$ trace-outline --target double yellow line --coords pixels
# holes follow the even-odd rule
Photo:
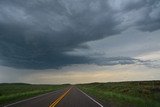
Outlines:
[[[71,88],[68,90],[63,94],[56,100],[48,107],[55,107],[67,94],[71,89]]]

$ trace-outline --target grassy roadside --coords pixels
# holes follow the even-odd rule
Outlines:
[[[109,83],[100,83],[82,84],[77,86],[85,92],[92,96],[94,96],[105,104],[107,104],[107,103],[112,107],[160,107],[160,81],[145,81],[141,82],[127,82]]]
[[[46,93],[60,89],[67,87],[69,85],[37,85],[25,84],[21,83],[9,84],[3,83],[5,84],[0,84],[0,106],[2,106],[9,103],[16,102],[16,101],[28,98],[42,94]]]

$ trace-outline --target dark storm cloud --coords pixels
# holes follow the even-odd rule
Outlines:
[[[44,69],[51,68],[57,68],[68,65],[75,64],[95,63],[100,65],[98,59],[95,59],[88,56],[72,56],[65,53],[71,51],[74,49],[82,48],[86,48],[88,47],[81,44],[91,41],[100,39],[120,33],[126,29],[125,26],[121,28],[121,24],[126,23],[124,20],[119,20],[119,17],[116,17],[120,10],[113,10],[117,7],[111,6],[109,2],[115,2],[117,1],[95,0],[32,0],[1,0],[0,3],[0,60],[2,60],[1,66],[2,65],[18,68]],[[138,0],[133,3],[128,0],[127,2],[120,12],[122,13],[121,16],[125,15],[127,12],[131,12],[135,10],[144,8],[143,14],[140,14],[142,17],[131,24],[141,30],[148,31],[152,31],[156,30],[160,28],[159,18],[160,14],[159,10],[160,4],[158,0],[153,1],[151,0],[146,1],[142,0]],[[107,65],[124,64],[129,64],[134,63],[134,59],[130,59],[122,58],[120,60],[116,58],[112,58],[111,57],[112,61],[106,59]]]
[[[136,22],[138,23],[136,23],[139,29],[143,31],[154,31],[160,29],[160,1],[158,0],[145,0],[144,3],[145,1],[144,5],[145,4],[143,8],[142,6],[143,12],[142,14],[143,18],[141,18],[141,19]]]

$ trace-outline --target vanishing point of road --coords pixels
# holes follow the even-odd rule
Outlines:
[[[100,103],[95,100],[79,89],[73,86],[74,87],[71,87],[64,89],[52,92],[42,95],[25,100],[20,101],[6,106],[4,107],[103,107]]]

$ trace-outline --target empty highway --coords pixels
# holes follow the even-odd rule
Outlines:
[[[83,92],[79,89],[75,87],[70,87],[65,89],[52,92],[42,95],[25,100],[21,101],[5,106],[6,107],[104,107],[101,104],[89,96],[85,93]]]

